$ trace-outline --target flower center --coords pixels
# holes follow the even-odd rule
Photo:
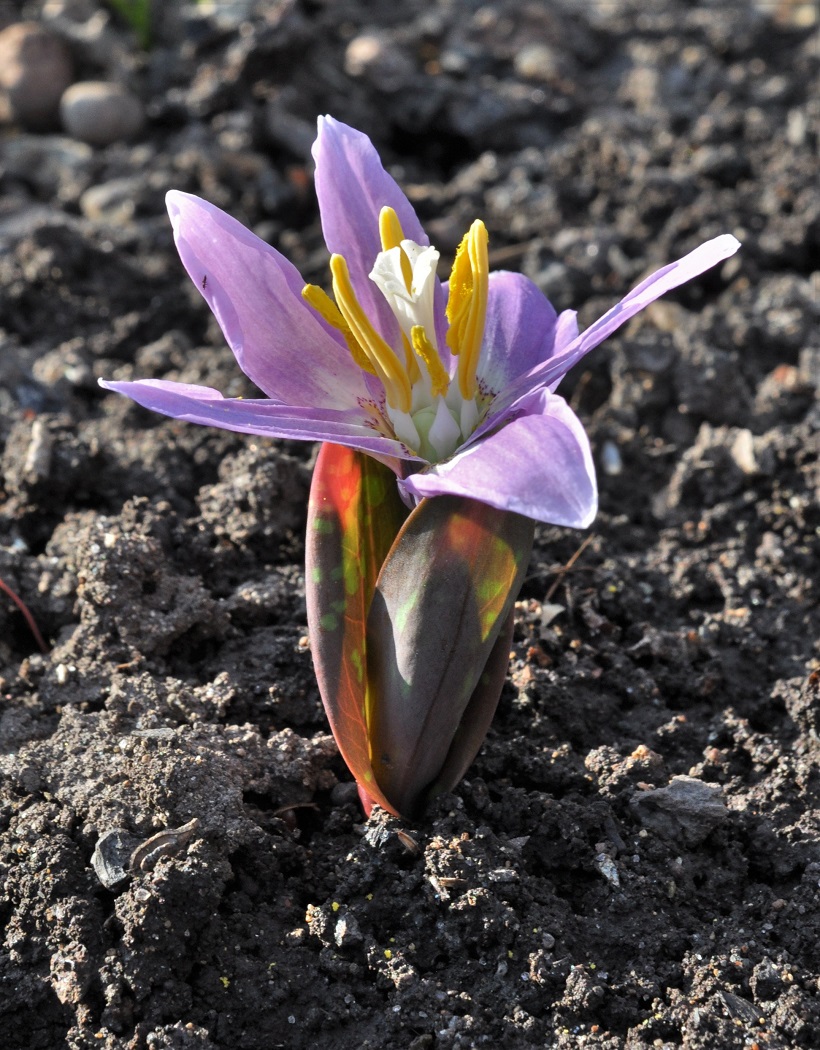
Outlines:
[[[332,255],[330,262],[335,302],[317,286],[307,285],[301,294],[326,321],[343,334],[356,364],[380,380],[385,390],[387,416],[397,437],[415,452],[432,463],[448,458],[476,427],[479,414],[476,401],[478,390],[477,371],[486,318],[488,283],[487,231],[481,220],[475,220],[459,246],[452,268],[446,312],[446,353],[442,353],[437,334],[437,249],[406,239],[394,209],[386,207],[380,212],[379,229],[382,246],[369,276],[379,288],[397,320],[401,333],[401,348],[391,347],[369,320],[355,295],[344,256]]]

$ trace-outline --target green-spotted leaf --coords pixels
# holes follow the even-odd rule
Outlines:
[[[367,622],[367,713],[374,775],[393,808],[406,816],[418,815],[443,772],[448,780],[475,743],[476,733],[468,726],[458,728],[475,695],[474,711],[487,731],[487,710],[497,702],[504,676],[499,674],[499,649],[490,657],[509,616],[529,561],[534,531],[532,520],[463,497],[443,496],[422,501],[407,519],[381,569]],[[492,701],[480,679],[486,669],[496,693]]]
[[[514,628],[514,611],[511,610],[496,640],[474,691],[467,704],[442,767],[435,779],[424,795],[428,798],[440,793],[452,790],[461,780],[480,749],[496,711],[508,669]]]
[[[396,810],[383,795],[375,779],[371,763],[365,712],[366,682],[366,620],[379,571],[408,512],[398,494],[394,472],[371,457],[349,448],[327,443],[321,447],[312,479],[308,516],[305,576],[308,620],[313,660],[322,700],[340,752],[361,790],[372,800],[395,814]]]

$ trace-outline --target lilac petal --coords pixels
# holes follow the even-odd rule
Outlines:
[[[266,399],[226,399],[213,388],[155,380],[145,380],[130,382],[109,382],[100,380],[100,385],[107,389],[126,395],[145,408],[182,420],[238,432],[271,437],[313,441],[329,441],[364,451],[377,456],[422,462],[399,441],[379,434],[363,409],[344,410],[296,408]]]
[[[557,318],[554,341],[553,355],[561,354],[567,347],[571,343],[580,336],[577,321],[577,312],[573,310],[564,310]]]
[[[418,498],[447,494],[467,496],[501,509],[511,510],[539,521],[576,528],[585,528],[593,521],[597,510],[597,489],[594,466],[587,436],[581,423],[564,399],[542,389],[530,395],[519,416],[494,433],[464,448],[450,459],[404,479],[399,486]]]
[[[477,372],[483,386],[496,395],[516,378],[548,360],[554,351],[558,317],[552,305],[535,284],[522,274],[504,271],[490,273],[485,331]]]
[[[704,243],[682,258],[662,268],[644,280],[617,304],[546,362],[521,375],[503,394],[503,402],[493,409],[505,411],[523,395],[537,387],[544,385],[553,389],[575,364],[627,321],[658,298],[732,256],[740,246],[740,242],[730,234],[724,234]]]
[[[382,335],[395,348],[401,346],[399,326],[385,298],[368,276],[382,247],[379,232],[379,214],[384,206],[392,207],[397,214],[406,238],[424,246],[430,244],[412,206],[393,178],[384,170],[379,155],[366,135],[328,116],[319,116],[318,135],[312,150],[316,165],[315,186],[320,208],[324,238],[330,252],[343,255],[348,264],[352,285],[366,314]]]
[[[227,214],[204,200],[178,190],[167,193],[167,204],[180,257],[189,274],[214,313],[242,370],[264,393],[289,404],[330,408],[348,408],[366,393],[362,372],[355,364],[342,337],[317,317],[300,296],[304,281],[289,261]]]
[[[514,380],[520,375],[531,375],[533,368],[528,372],[511,373],[509,384],[501,386],[501,391],[490,404],[487,414],[470,437],[468,442],[471,444],[501,426],[518,411],[518,403],[525,400],[535,391],[543,387],[540,381],[533,382],[525,389],[525,393],[521,394]],[[578,336],[577,313],[572,310],[565,310],[558,316],[549,335],[549,344],[542,345],[544,363],[561,354]],[[538,320],[537,310],[528,318],[523,330],[530,335]],[[551,383],[546,385],[547,390],[554,391],[563,377],[563,372]],[[537,287],[533,286],[536,292],[551,309],[551,304],[541,294]],[[515,332],[511,323],[507,328],[514,339]],[[485,380],[486,385],[492,389],[499,389],[491,383]],[[511,349],[511,354],[515,355],[515,345]],[[537,357],[537,351],[530,356]]]

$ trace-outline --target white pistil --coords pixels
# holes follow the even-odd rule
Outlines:
[[[478,422],[478,409],[474,397],[466,400],[462,400],[460,406],[460,428],[464,441],[472,433]]]
[[[411,451],[418,453],[422,442],[418,431],[411,415],[398,409],[394,409],[388,404],[386,410],[397,438],[405,444]]]
[[[380,289],[391,307],[405,335],[410,339],[412,328],[419,325],[425,328],[428,338],[436,349],[434,303],[436,269],[440,253],[433,247],[423,247],[410,240],[402,240],[401,245],[379,253],[369,276]],[[409,289],[405,279],[402,263],[402,253],[410,263],[412,274]]]
[[[442,460],[450,456],[462,441],[462,433],[457,423],[442,397],[437,397],[435,418],[429,430],[428,437],[429,443],[435,451],[438,460]]]
[[[477,427],[479,412],[475,397],[464,397],[459,383],[449,376],[442,365],[436,334],[436,275],[439,253],[434,247],[421,245],[402,236],[396,215],[386,208],[380,217],[380,233],[383,249],[377,256],[369,276],[384,295],[404,335],[411,389],[410,405],[400,409],[388,401],[386,411],[398,439],[414,452],[431,462],[440,462],[449,458]],[[483,327],[483,315],[475,321],[476,332],[471,335],[472,343],[481,338],[477,326]],[[470,308],[473,292],[471,284],[464,292],[466,306]],[[482,224],[473,238],[478,244],[478,233],[486,234]],[[468,348],[474,357],[477,348],[471,343]],[[472,257],[465,257],[466,262],[474,269]],[[459,321],[462,328],[472,315]]]

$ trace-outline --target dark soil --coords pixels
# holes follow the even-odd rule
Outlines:
[[[0,577],[24,599],[51,647],[44,655],[12,601],[0,599],[0,1044],[5,1050],[359,1048],[783,1048],[820,1046],[820,673],[817,595],[820,197],[816,183],[820,87],[816,8],[796,0],[536,2],[305,0],[164,6],[151,51],[142,53],[116,19],[102,25],[94,2],[0,4],[0,18],[43,18],[70,41],[79,77],[121,79],[143,99],[149,120],[140,141],[93,150],[67,138],[6,127],[0,140],[0,414]],[[167,187],[197,192],[228,210],[291,256],[310,281],[327,279],[307,152],[322,111],[369,133],[446,256],[475,215],[487,221],[495,267],[520,268],[585,326],[650,270],[724,231],[744,242],[736,258],[647,311],[578,367],[563,389],[589,429],[599,469],[602,509],[589,535],[542,526],[518,608],[512,664],[495,723],[466,780],[416,827],[362,813],[323,716],[307,643],[302,565],[310,448],[216,432],[153,416],[96,386],[96,378],[163,377],[210,384],[234,395],[251,391],[176,256],[162,198]]]

